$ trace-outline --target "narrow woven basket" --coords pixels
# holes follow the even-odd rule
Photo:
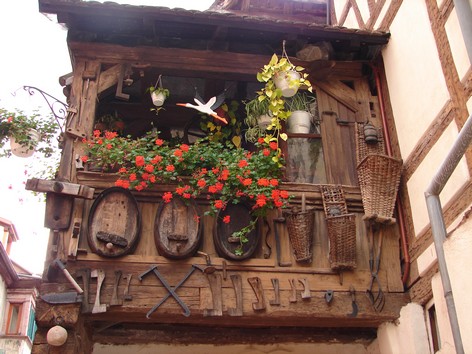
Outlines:
[[[365,215],[365,219],[376,219],[380,221],[390,220],[394,222],[393,214],[395,203],[400,181],[402,166],[402,160],[379,154],[367,155],[357,166],[358,175]]]
[[[326,218],[329,241],[329,259],[331,268],[337,270],[351,269],[356,268],[357,264],[356,257],[356,233],[355,216],[353,213]]]
[[[286,220],[289,237],[292,246],[294,250],[295,258],[297,262],[311,262],[312,258],[313,231],[314,209],[310,209],[305,211],[283,211]]]
[[[347,204],[342,186],[338,185],[321,185],[321,191],[326,218],[329,241],[329,259],[331,268],[337,270],[356,268],[356,231],[355,214],[347,214]]]

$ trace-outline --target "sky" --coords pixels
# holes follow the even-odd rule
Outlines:
[[[13,111],[18,108],[28,113],[38,108],[41,113],[48,114],[49,110],[45,101],[38,93],[30,95],[24,90],[23,86],[37,87],[63,102],[66,102],[58,78],[72,71],[66,42],[67,30],[57,23],[55,16],[40,14],[38,7],[38,0],[22,0],[20,1],[0,1],[0,41],[1,45],[0,66],[2,77],[0,81],[0,107]],[[31,159],[13,157],[9,158],[0,158],[0,217],[9,220],[14,224],[20,239],[12,245],[12,260],[34,273],[39,274],[43,272],[49,230],[43,227],[44,223],[45,204],[43,195],[37,196],[24,188],[32,163]],[[138,1],[128,0],[114,2],[135,5],[145,5],[175,7],[199,10],[206,10],[214,0],[142,0]]]

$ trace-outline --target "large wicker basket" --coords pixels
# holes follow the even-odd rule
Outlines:
[[[395,222],[393,214],[395,203],[400,181],[402,166],[402,160],[385,155],[385,144],[382,129],[377,127],[378,142],[374,144],[367,144],[365,140],[364,128],[364,124],[358,123],[356,126],[356,148],[357,170],[364,209],[366,219],[384,223]]]
[[[329,241],[329,259],[331,268],[338,270],[355,268],[357,264],[356,261],[356,229],[355,214],[347,214],[347,205],[342,186],[338,185],[321,185],[321,191],[326,218]]]
[[[286,220],[290,242],[294,251],[296,262],[311,262],[312,258],[313,231],[314,213],[314,209],[312,208],[305,211],[292,210],[292,211],[285,210],[283,213]]]
[[[394,222],[393,213],[401,175],[402,165],[402,160],[379,154],[367,155],[357,167],[359,181],[364,209],[365,218],[375,220],[381,222]]]

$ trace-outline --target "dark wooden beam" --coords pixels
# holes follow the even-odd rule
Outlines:
[[[150,324],[132,325],[125,323],[116,325],[101,332],[94,331],[93,340],[99,343],[124,344],[134,343],[139,344],[158,343],[173,344],[177,342],[182,345],[203,344],[223,345],[228,344],[255,344],[292,343],[326,343],[327,339],[340,343],[349,343],[353,341],[367,345],[371,343],[376,337],[376,330],[369,328],[357,330],[347,330],[327,328],[318,329],[298,327],[288,328],[265,328],[261,329],[232,327],[224,329],[224,335],[220,327],[196,326],[154,325]]]

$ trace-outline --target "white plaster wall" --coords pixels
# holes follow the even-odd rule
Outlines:
[[[417,169],[407,183],[408,191],[410,199],[414,227],[416,235],[425,227],[429,224],[429,220],[424,193],[432,178],[438,171],[442,162],[444,161],[452,146],[456,140],[458,132],[456,124],[453,121],[447,128]],[[448,202],[457,190],[459,188],[468,181],[469,175],[464,157],[462,158],[440,194],[440,199],[443,206]]]
[[[213,353],[236,354],[292,354],[342,354],[346,353],[353,354],[376,354],[376,352],[368,352],[365,346],[361,344],[308,344],[285,343],[283,344],[261,345],[227,345],[223,346],[196,344],[198,345],[166,345],[162,344],[150,345],[138,345],[116,346],[97,344],[94,345],[93,354],[127,354],[131,353],[148,354],[162,353],[171,354],[206,354]]]
[[[401,309],[400,314],[400,318],[394,323],[388,322],[381,325],[377,332],[377,337],[378,345],[381,354],[401,354],[405,353],[412,354],[424,354],[429,353],[429,346],[427,332],[424,317],[424,309],[418,304],[414,303],[410,303]]]
[[[444,244],[444,249],[456,308],[464,347],[466,353],[472,353],[472,275],[470,271],[472,268],[472,219],[469,219],[449,237]]]
[[[446,102],[449,96],[439,60],[435,42],[432,32],[424,0],[411,0],[403,2],[390,29],[392,35],[390,41],[383,51],[387,80],[402,156],[404,160],[409,156],[418,141]]]
[[[456,9],[454,8],[449,17],[446,23],[445,27],[453,58],[459,77],[462,81],[471,65],[460,27],[459,21],[457,15]]]

